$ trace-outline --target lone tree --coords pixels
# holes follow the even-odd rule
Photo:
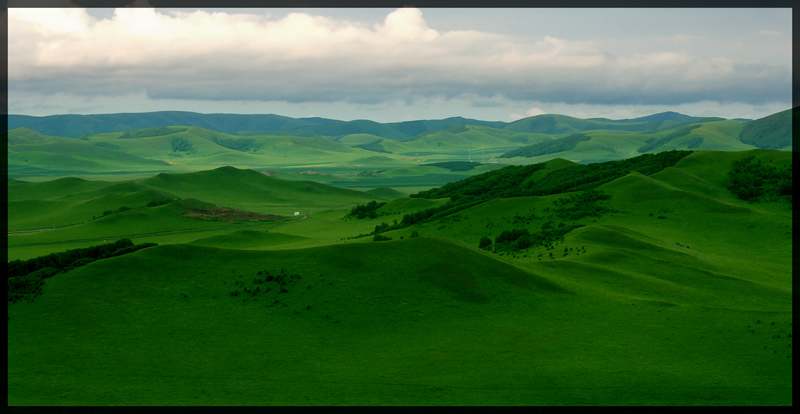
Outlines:
[[[492,242],[490,238],[485,236],[483,238],[482,236],[479,242],[479,246],[478,247],[482,249],[486,249],[492,245]]]

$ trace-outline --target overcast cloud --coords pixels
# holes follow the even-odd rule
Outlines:
[[[574,29],[571,36],[564,32],[544,34],[541,27],[525,33],[492,30],[492,25],[464,27],[442,18],[442,28],[428,22],[425,10],[409,8],[386,11],[382,21],[347,19],[346,10],[290,12],[279,10],[256,13],[165,10],[141,8],[118,9],[102,17],[78,8],[62,9],[9,9],[9,113],[40,115],[65,113],[142,112],[158,110],[191,110],[203,112],[275,113],[290,116],[319,116],[342,119],[367,118],[382,121],[459,116],[505,121],[543,113],[561,113],[574,116],[634,117],[671,109],[691,115],[758,118],[791,107],[791,19],[776,19],[774,14],[763,15],[761,24],[750,25],[745,33],[731,24],[729,32],[716,21],[716,31],[666,29],[653,20],[653,37],[627,35],[611,22],[613,35],[604,37]],[[724,9],[718,11],[721,22],[732,15]],[[458,13],[479,15],[481,8]],[[541,16],[537,9],[519,11]]]

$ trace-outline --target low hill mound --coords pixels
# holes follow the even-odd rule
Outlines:
[[[311,207],[316,206],[347,206],[371,200],[371,196],[359,191],[339,188],[309,181],[292,181],[276,179],[252,170],[229,167],[221,167],[216,169],[184,174],[170,174],[162,173],[155,176],[139,180],[144,185],[182,197],[195,197],[211,203],[227,207],[270,214],[286,215],[289,209],[299,206]],[[273,211],[277,207],[282,207],[281,211]]]
[[[283,245],[295,243],[308,239],[304,237],[275,232],[248,230],[241,230],[232,232],[228,234],[212,236],[195,240],[189,243],[193,245],[232,249],[260,249],[268,246]]]
[[[48,140],[45,136],[37,132],[26,127],[20,127],[7,131],[7,145],[28,144],[33,144],[47,142]]]

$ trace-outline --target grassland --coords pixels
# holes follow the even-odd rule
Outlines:
[[[378,226],[402,221],[405,215],[446,205],[448,198],[408,198],[407,194],[432,187],[436,173],[451,180],[499,171],[496,164],[467,165],[441,154],[416,161],[356,148],[374,137],[350,135],[318,146],[322,154],[341,154],[361,166],[331,163],[330,175],[308,174],[308,163],[268,175],[255,170],[229,167],[192,171],[187,153],[184,173],[164,173],[120,181],[98,181],[75,178],[36,182],[9,180],[9,226],[8,259],[23,259],[123,238],[159,244],[127,255],[96,261],[46,280],[41,297],[9,304],[8,399],[10,406],[162,405],[738,405],[792,405],[792,203],[784,198],[749,203],[730,192],[732,164],[749,156],[780,169],[791,166],[790,151],[696,151],[658,172],[631,172],[595,187],[607,197],[596,200],[598,214],[563,214],[578,192],[508,198],[492,197],[454,213],[380,234],[392,240],[374,243],[371,234]],[[525,229],[533,233],[563,225],[576,227],[553,244],[499,251],[477,248],[482,237],[495,241],[506,230]],[[114,144],[145,156],[143,140],[163,141],[165,155],[171,151],[170,135],[182,134],[198,153],[219,145],[195,127],[184,131],[149,137],[113,138]],[[185,216],[188,209],[210,209],[216,206],[282,216],[279,220],[229,222]],[[576,169],[569,158],[553,158],[519,183],[530,188]],[[373,200],[386,201],[371,220],[346,217],[351,207]],[[600,130],[575,146],[596,145],[592,151],[603,155],[602,140],[621,135]],[[303,180],[308,175],[330,182],[345,181],[375,190],[356,191]],[[736,123],[712,120],[690,132],[719,124],[720,139],[736,134]],[[347,176],[370,163],[396,167],[376,175]],[[629,144],[620,156],[631,156],[644,142],[628,131]],[[652,119],[662,128],[649,137],[665,137],[674,119]],[[258,157],[262,148],[238,153],[245,158]],[[269,142],[255,135],[242,146]],[[428,145],[448,135],[428,133]],[[452,136],[475,131],[450,127]],[[409,179],[406,186],[391,186],[391,180]],[[52,139],[27,132],[31,141]],[[218,140],[242,137],[214,135]]]
[[[8,116],[11,129],[8,136],[8,177],[36,181],[68,176],[94,180],[119,181],[148,177],[158,173],[183,173],[203,171],[222,166],[268,171],[288,179],[310,180],[342,187],[363,190],[378,187],[391,187],[408,194],[480,173],[481,169],[517,164],[539,163],[558,158],[587,163],[626,159],[637,155],[678,149],[740,151],[758,148],[791,150],[791,112],[786,111],[754,121],[699,118],[673,113],[665,113],[629,120],[581,119],[558,115],[540,115],[509,123],[454,118],[382,124],[365,120],[347,122],[317,118],[294,119],[272,115],[249,115],[201,114],[176,112],[45,117]],[[425,171],[421,165],[464,161],[482,164],[479,168],[461,171]]]

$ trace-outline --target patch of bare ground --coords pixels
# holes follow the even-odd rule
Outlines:
[[[217,220],[227,222],[252,221],[275,221],[282,220],[283,217],[275,215],[267,215],[254,212],[240,210],[224,207],[217,207],[213,209],[197,209],[191,208],[187,209],[183,216],[188,217],[196,218],[204,220]]]

